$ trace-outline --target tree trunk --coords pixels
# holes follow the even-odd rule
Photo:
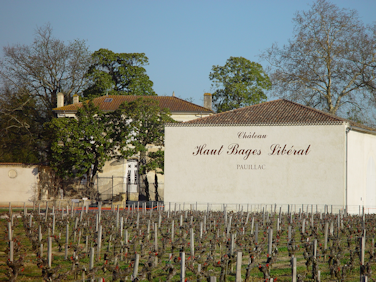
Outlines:
[[[156,172],[155,175],[154,183],[155,191],[155,201],[160,201],[160,198],[158,190],[158,177]]]
[[[149,184],[148,179],[146,174],[143,175],[143,180],[145,187],[144,186],[145,190],[145,193],[146,201],[150,201],[150,195]]]

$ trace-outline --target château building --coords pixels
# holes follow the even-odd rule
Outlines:
[[[360,205],[370,208],[376,208],[376,130],[340,117],[286,100],[282,99],[263,103],[213,115],[177,124],[167,124],[165,130],[165,202],[206,203],[283,204],[306,204],[333,205],[342,209],[348,207],[348,211],[357,212]]]
[[[197,105],[174,96],[140,96],[118,95],[112,95],[104,96],[93,99],[94,105],[99,107],[100,111],[115,111],[123,102],[130,102],[142,97],[146,97],[158,101],[161,108],[168,108],[173,119],[178,122],[185,122],[199,118],[209,116],[213,114],[211,107],[211,93],[204,93],[204,107]],[[127,193],[127,198],[133,200],[139,200],[140,187],[141,183],[138,174],[138,164],[134,157],[129,159],[115,160],[108,161],[103,168],[103,172],[98,173],[97,181],[95,185],[98,187],[98,191],[102,194],[102,200],[121,193]],[[70,117],[74,117],[78,109],[82,107],[82,102],[79,102],[78,95],[73,96],[73,104],[64,105],[64,97],[62,93],[58,93],[58,107],[53,110],[59,118]],[[148,177],[151,199],[154,200],[154,188],[155,172],[149,172]],[[163,200],[164,188],[164,175],[158,174],[158,188],[159,194]],[[148,149],[151,151],[159,149],[151,144]]]

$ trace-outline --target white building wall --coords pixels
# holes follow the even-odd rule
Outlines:
[[[366,212],[375,213],[376,211],[376,169],[375,165],[376,161],[376,136],[352,130],[348,131],[348,196],[347,194],[349,211],[355,213],[359,213],[359,206],[365,206]]]
[[[38,166],[28,166],[20,164],[1,164],[0,167],[0,202],[12,202],[15,204],[17,202],[21,203],[26,202],[30,204],[30,201],[37,197],[38,170]]]
[[[192,120],[199,118],[200,118],[212,115],[212,113],[207,113],[203,114],[197,113],[172,113],[171,116],[175,121],[180,122],[184,122]]]
[[[257,203],[300,204],[316,204],[345,205],[345,125],[329,125],[325,126],[196,126],[192,127],[180,126],[165,127],[165,202],[206,203]],[[272,150],[277,143],[282,149],[285,144],[287,150],[291,148],[298,150],[300,155],[272,154]],[[239,146],[237,154],[231,153],[233,146]],[[252,137],[244,139],[244,132]],[[252,154],[246,156],[247,150],[252,150]],[[199,150],[200,146],[205,146],[204,150]],[[260,135],[266,138],[256,138]]]

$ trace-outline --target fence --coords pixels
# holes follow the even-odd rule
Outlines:
[[[97,177],[94,185],[97,191],[98,196],[97,201],[119,201],[123,199],[121,195],[125,195],[126,200],[130,200],[135,199],[130,195],[138,193],[140,200],[146,200],[159,201],[163,199],[164,183],[160,181],[156,183],[154,182],[147,182],[147,186],[142,180],[136,183],[132,182],[127,182],[125,177],[121,176],[113,176],[109,177]],[[149,194],[147,197],[147,193]]]
[[[221,203],[183,202],[164,202],[164,210],[169,211],[201,210],[202,211],[225,211],[223,210],[238,212],[270,212],[277,213],[281,212],[298,214],[299,213],[330,213],[335,214],[342,213],[342,214],[346,212],[350,214],[371,214],[376,213],[376,206],[354,205],[348,205],[347,207],[343,205],[317,204],[285,204],[247,203]]]
[[[347,211],[345,206],[338,205],[318,204],[262,204],[252,203],[248,204],[240,203],[206,203],[198,202],[192,203],[153,201],[134,201],[126,200],[118,207],[121,209],[127,208],[142,209],[146,203],[147,207],[151,206],[156,207],[158,204],[158,209],[171,212],[190,211],[212,211],[245,212],[243,213],[252,212],[286,213],[293,214],[307,213],[336,214],[343,214],[348,213],[353,215],[358,214],[376,214],[376,206],[365,206],[357,205],[347,206]],[[19,202],[15,201],[9,202],[0,202],[0,208],[7,208],[10,204],[14,208],[32,207],[39,206],[43,207],[48,206],[63,207],[67,206],[79,209],[86,205],[90,205],[94,202],[90,200],[86,201],[70,199],[61,200],[41,200],[25,202]],[[116,195],[110,194],[109,199],[104,201],[100,200],[103,205],[111,206],[116,200]]]

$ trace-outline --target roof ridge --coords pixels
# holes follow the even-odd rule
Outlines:
[[[248,108],[255,108],[261,106],[265,106],[265,104],[269,104],[279,102],[277,101],[282,101],[290,103],[300,107],[303,108],[322,114],[335,119],[342,122],[347,122],[354,123],[353,121],[342,118],[330,113],[319,110],[309,106],[303,105],[293,101],[284,98],[280,98],[275,100],[267,101],[252,105],[247,106],[240,108],[230,110],[223,112],[221,112],[214,115],[219,116],[226,113],[233,112],[242,111]],[[201,122],[204,119],[210,118],[212,116],[206,116],[208,117],[204,117],[200,118]],[[185,122],[188,123],[189,121]]]
[[[282,100],[284,100],[294,104],[305,108],[310,109],[321,114],[323,114],[327,116],[339,120],[337,121],[346,122],[354,126],[361,127],[359,128],[364,128],[370,130],[374,130],[376,129],[363,124],[338,116],[334,115],[334,114],[323,111],[312,107],[300,104],[296,102],[285,99]]]
[[[105,97],[112,98],[125,96],[123,97],[130,97],[149,98],[166,98],[177,99],[184,102],[194,106],[202,108],[203,110],[210,111],[214,112],[214,111],[209,109],[202,106],[186,100],[179,97],[173,96],[161,95],[163,96],[157,95],[148,95],[144,96],[138,95],[107,95],[103,96],[102,96],[94,98],[95,99]]]
[[[285,99],[279,99],[277,100],[282,100],[293,104],[301,107],[304,108],[314,111],[318,113],[326,115],[332,118],[336,119],[340,121],[351,121],[346,119],[345,119],[330,113],[314,108],[310,106],[303,105],[293,101]],[[276,99],[275,101],[277,101]]]
[[[153,100],[158,102],[161,108],[169,108],[171,112],[192,113],[213,114],[214,111],[204,107],[177,97],[171,96],[157,96],[125,95],[105,95],[97,97],[90,99],[81,101],[78,103],[73,103],[59,107],[54,108],[53,111],[58,112],[68,111],[71,112],[76,112],[80,108],[81,108],[91,100],[92,100],[94,104],[104,111],[112,111],[117,109],[121,103],[134,101],[138,99],[148,99]],[[112,103],[105,103],[106,99],[110,99]]]
[[[208,110],[214,112],[214,111],[204,107],[200,105],[198,105],[194,103],[183,99],[179,97],[173,96],[157,96],[160,97],[169,97],[183,101],[186,103],[188,103],[192,105],[197,106],[206,110]]]
[[[233,124],[250,124],[255,123],[259,124],[262,123],[266,124],[277,123],[305,123],[314,124],[331,122],[330,123],[347,123],[364,128],[365,126],[346,119],[314,108],[309,106],[304,105],[282,98],[231,110],[215,114],[216,115],[209,116],[186,122],[184,124]]]
[[[280,100],[285,100],[283,99],[276,99],[278,100],[267,101],[256,104],[243,107],[239,108],[233,109],[226,111],[218,113],[215,113],[215,116],[219,116],[223,114],[231,112],[235,112],[237,111],[246,109],[250,107],[255,107],[261,105],[263,105],[267,103],[274,102]],[[204,118],[205,119],[213,116],[208,116],[199,118],[201,122]],[[182,122],[184,123],[188,123],[191,121],[185,121],[187,122]],[[193,119],[192,121],[194,121]]]

